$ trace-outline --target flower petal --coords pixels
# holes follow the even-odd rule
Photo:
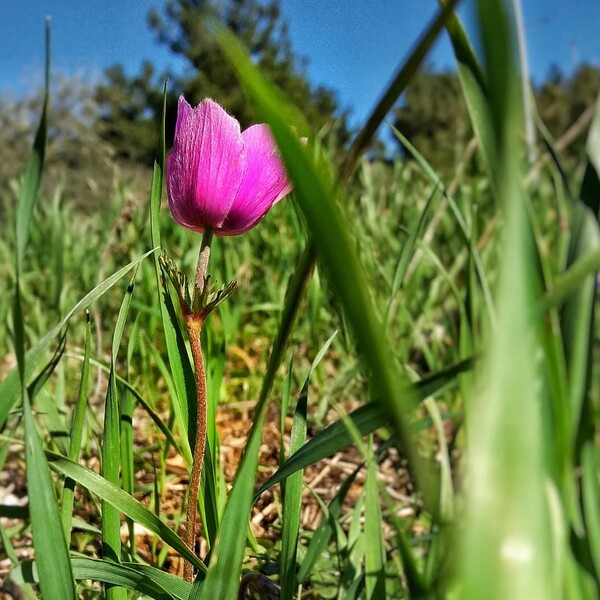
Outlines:
[[[180,96],[178,104],[178,114],[173,149],[167,160],[167,187],[169,204],[174,217],[181,225],[197,231],[202,231],[208,227],[217,229],[221,226],[235,199],[243,179],[246,164],[244,144],[238,121],[229,115],[214,101],[207,99],[194,109]]]
[[[244,232],[256,225],[274,204],[291,192],[292,186],[287,177],[285,169],[277,153],[277,148],[271,133],[267,125],[253,125],[242,133],[246,148],[246,169],[241,186],[219,233],[221,235],[236,235]]]

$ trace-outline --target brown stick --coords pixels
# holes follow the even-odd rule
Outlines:
[[[195,551],[197,513],[200,480],[205,449],[207,421],[207,401],[206,378],[200,336],[203,320],[200,315],[186,314],[185,320],[195,371],[197,402],[196,426],[192,468],[189,485],[189,491],[186,512],[186,522],[185,543],[191,551]],[[204,288],[210,254],[210,245],[212,238],[212,232],[208,230],[204,233],[198,259],[194,294],[202,294]],[[193,564],[185,560],[184,567],[184,579],[189,583],[193,582]]]
[[[186,515],[186,526],[185,543],[193,552],[196,536],[196,529],[197,509],[200,479],[205,448],[207,401],[206,380],[200,338],[201,322],[191,317],[187,317],[186,324],[195,369],[197,394],[197,410],[195,439],[192,468]],[[184,571],[184,578],[188,583],[193,581],[193,564],[185,560]]]

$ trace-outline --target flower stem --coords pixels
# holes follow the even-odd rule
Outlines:
[[[186,522],[185,543],[193,552],[195,548],[197,512],[200,479],[205,449],[207,421],[207,401],[206,378],[200,337],[203,320],[199,316],[192,313],[185,316],[185,321],[189,339],[195,371],[197,398],[197,409],[195,439],[192,468],[189,485],[189,490],[186,514]],[[203,236],[197,264],[194,294],[202,294],[204,287],[210,253],[210,246],[212,239],[212,230],[206,230]],[[193,564],[185,560],[184,569],[184,579],[191,583],[193,579]]]

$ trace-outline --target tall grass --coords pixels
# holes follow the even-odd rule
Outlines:
[[[60,188],[53,199],[37,196],[43,167],[47,106],[20,186],[16,209],[9,191],[2,191],[4,221],[0,245],[10,293],[0,300],[0,313],[9,326],[0,343],[6,366],[0,389],[0,461],[17,497],[28,500],[18,508],[0,500],[0,536],[10,571],[4,590],[19,589],[27,597],[274,598],[596,598],[600,591],[600,527],[597,437],[598,412],[596,276],[599,269],[600,109],[593,124],[583,163],[565,167],[548,139],[551,160],[538,165],[524,143],[532,116],[518,68],[526,58],[517,38],[513,3],[485,0],[478,2],[478,43],[471,44],[449,1],[424,32],[339,165],[333,161],[320,138],[269,82],[265,81],[230,32],[214,32],[257,111],[271,127],[295,190],[293,199],[280,203],[258,228],[241,237],[217,239],[208,271],[220,284],[237,278],[240,290],[212,315],[203,333],[209,399],[206,450],[199,502],[202,542],[198,553],[187,548],[178,532],[194,444],[195,403],[194,376],[176,295],[158,253],[165,249],[180,268],[191,273],[200,239],[176,226],[162,206],[165,157],[164,124],[147,205],[136,205],[119,184],[106,209],[86,216],[62,202]],[[412,157],[386,165],[360,156],[444,26],[450,35],[484,173],[461,169],[451,181],[444,181],[400,132],[396,132]],[[246,439],[233,476],[229,475],[220,414],[228,410],[230,428],[243,428]],[[182,558],[195,565],[194,584],[181,580]],[[309,528],[305,518],[308,506],[319,508],[320,522]],[[267,502],[276,516],[269,524],[258,512]],[[277,439],[271,465],[265,442]],[[330,492],[314,488],[323,476]],[[250,405],[251,423],[240,415]]]

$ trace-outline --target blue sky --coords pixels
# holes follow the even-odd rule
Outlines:
[[[145,17],[149,8],[162,6],[162,0],[24,0],[13,2],[5,0],[0,9],[0,91],[10,90],[15,95],[40,83],[43,60],[43,31],[45,15],[51,15],[53,36],[53,67],[62,71],[79,74],[90,80],[99,78],[103,68],[116,62],[123,63],[129,72],[136,72],[143,59],[148,58],[162,68],[183,69],[184,63],[155,41],[147,26]],[[356,125],[365,117],[396,68],[437,8],[437,0],[282,0],[282,11],[288,23],[294,49],[309,59],[309,75],[313,81],[325,84],[337,90],[342,105],[353,108],[352,119]],[[600,0],[522,0],[531,72],[538,81],[546,74],[551,64],[556,64],[567,72],[582,61],[600,65]],[[441,39],[429,60],[438,68],[451,67],[453,62],[448,40]],[[463,0],[462,13],[469,25],[469,0]]]

